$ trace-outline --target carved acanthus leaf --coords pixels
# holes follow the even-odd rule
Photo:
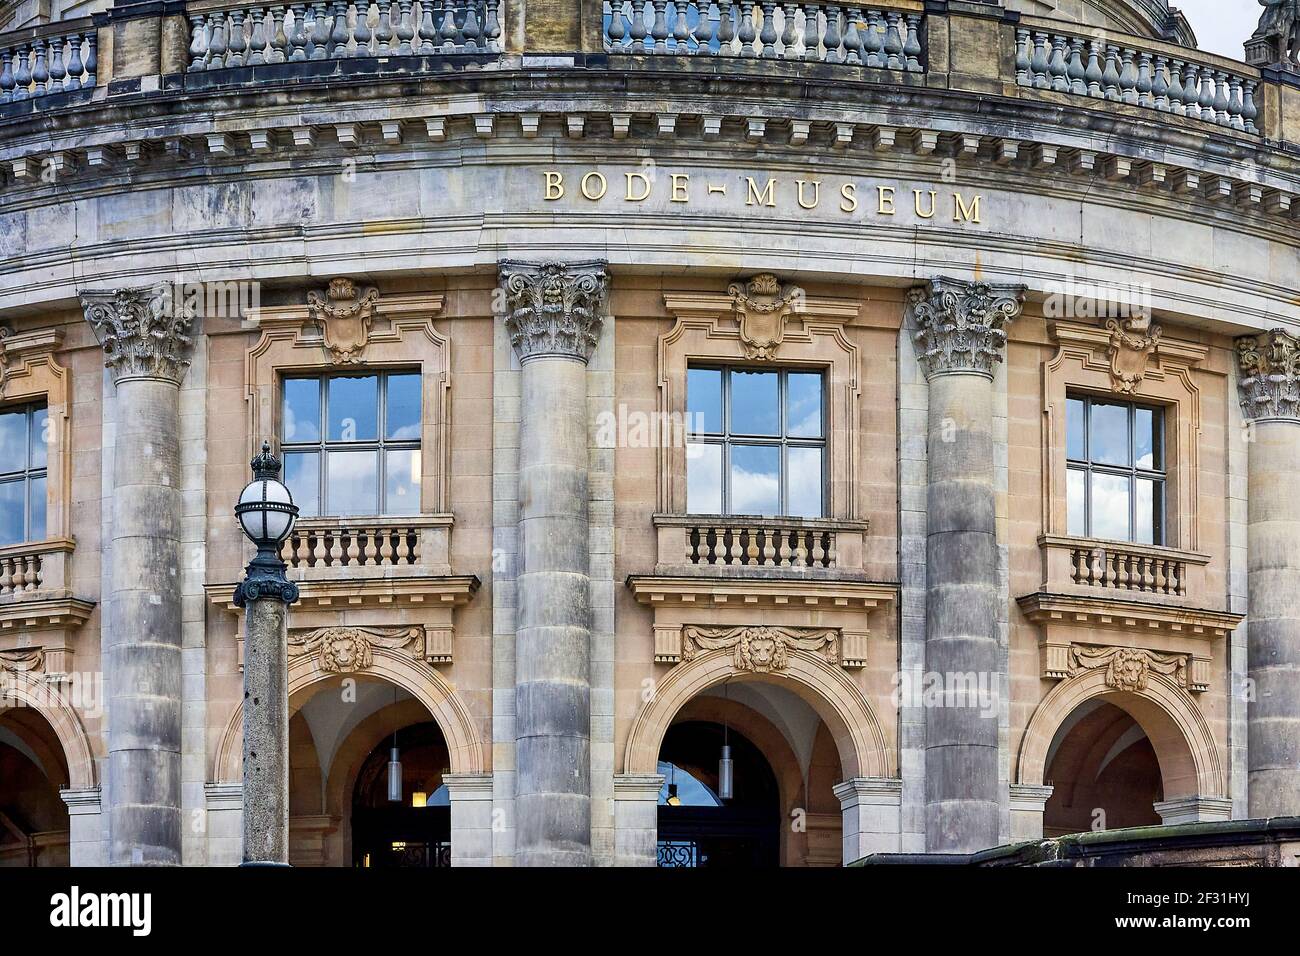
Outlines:
[[[785,670],[788,666],[790,652],[795,649],[818,653],[831,664],[839,662],[839,630],[832,628],[812,628],[757,626],[712,627],[689,625],[682,629],[682,660],[691,661],[702,651],[733,648],[733,664],[736,670],[762,673]]]
[[[379,628],[356,626],[332,626],[290,635],[288,643],[288,655],[293,658],[315,653],[320,670],[328,672],[345,673],[362,671],[372,667],[375,649],[380,647],[392,650],[403,649],[419,661],[425,656],[425,632],[422,626]]]
[[[505,323],[508,334],[521,362],[544,356],[572,358],[587,362],[598,341],[608,284],[607,264],[604,260],[568,263],[555,261],[538,263],[503,260],[499,263],[500,282],[505,296]]]
[[[105,352],[105,365],[112,370],[115,379],[142,377],[160,378],[179,383],[190,365],[193,341],[189,333],[193,315],[185,299],[171,285],[162,284],[152,287],[83,292],[81,298],[85,317],[92,326]]]
[[[728,289],[739,325],[745,356],[751,360],[771,360],[784,338],[787,320],[792,313],[798,311],[804,297],[804,291],[798,287],[782,285],[776,276],[770,273],[763,273],[750,278],[747,282],[731,284]]]
[[[1070,649],[1070,665],[1072,671],[1105,668],[1105,682],[1107,686],[1119,690],[1134,692],[1145,691],[1149,674],[1156,673],[1171,676],[1181,687],[1190,688],[1188,668],[1189,656],[1185,654],[1167,654],[1145,649],[1073,645]]]
[[[1243,415],[1248,420],[1267,418],[1300,418],[1300,340],[1281,328],[1256,335],[1242,337],[1237,340],[1239,371],[1238,389]]]
[[[308,292],[307,299],[310,318],[319,325],[326,346],[335,364],[357,364],[363,360],[373,319],[373,307],[378,297],[377,289],[370,287],[359,289],[351,279],[340,277],[332,279],[324,293],[314,290]]]
[[[918,329],[914,336],[918,357],[928,377],[951,372],[974,372],[992,376],[996,363],[1003,361],[1006,342],[1006,326],[1021,314],[1026,287],[963,281],[941,276],[909,291],[908,304]]]

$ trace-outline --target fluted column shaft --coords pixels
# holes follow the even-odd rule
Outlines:
[[[109,634],[104,661],[108,698],[108,768],[109,865],[179,865],[181,861],[181,593],[179,583],[181,521],[179,387],[191,353],[187,317],[175,314],[169,297],[150,289],[89,292],[82,296],[86,316],[101,339],[117,387],[113,477],[110,594],[108,600]]]
[[[603,263],[545,264],[501,262],[501,276],[507,299],[507,326],[522,367],[522,419],[520,427],[517,603],[516,614],[516,864],[523,866],[585,866],[591,863],[590,702],[590,562],[588,518],[588,448],[586,364],[598,335],[606,281]]]
[[[1005,687],[997,628],[998,597],[992,367],[1003,358],[1006,322],[1019,314],[1022,289],[936,279],[910,295],[918,352],[929,382],[927,504],[926,673],[939,676],[947,693],[926,711],[926,848],[928,852],[970,852],[999,843],[998,702]]]
[[[1281,329],[1238,340],[1240,368],[1239,388],[1243,411],[1251,429],[1248,456],[1248,540],[1247,563],[1248,617],[1248,812],[1253,819],[1300,814],[1300,512],[1296,506],[1296,477],[1300,472],[1300,342]]]

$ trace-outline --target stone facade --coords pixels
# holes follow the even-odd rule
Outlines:
[[[379,3],[358,20],[316,7],[130,4],[20,15],[0,42],[0,416],[41,424],[0,467],[0,503],[32,528],[0,548],[0,864],[230,865],[242,860],[246,622],[232,595],[252,554],[231,515],[253,455],[269,440],[308,507],[282,551],[299,598],[287,611],[289,861],[299,865],[837,865],[879,854],[959,854],[1082,831],[1300,815],[1300,535],[1290,491],[1300,463],[1300,240],[1300,92],[1283,61],[1240,63],[1196,51],[1188,23],[1162,2],[1032,3],[825,5],[814,23],[793,3],[716,6],[457,1],[440,23]],[[720,798],[722,746],[734,757],[735,797]],[[7,487],[36,488],[43,508],[5,504]],[[400,801],[386,799],[391,750],[401,761]],[[768,382],[780,405],[767,423],[759,384]]]

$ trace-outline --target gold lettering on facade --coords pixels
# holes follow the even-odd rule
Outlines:
[[[773,208],[776,204],[775,195],[776,179],[769,179],[760,194],[755,180],[751,177],[746,177],[748,185],[748,197],[746,205],[764,205]]]
[[[687,190],[687,185],[689,181],[689,175],[685,174],[671,174],[671,201],[679,203],[689,203],[689,196]]]
[[[544,171],[545,183],[545,200],[552,201],[561,199],[564,195],[563,180],[563,174],[557,171]]]
[[[929,190],[929,206],[928,211],[923,210],[923,203],[922,202],[923,190],[914,190],[914,207],[917,216],[924,219],[930,219],[934,217],[936,209],[937,192],[933,190]]]
[[[630,172],[625,174],[626,178],[626,186],[625,201],[640,202],[648,198],[651,193],[651,181],[647,174],[640,172]],[[633,183],[634,179],[639,181],[642,188],[637,196],[633,194]]]
[[[858,203],[856,197],[856,185],[850,182],[842,185],[841,190],[842,200],[840,206],[841,212],[850,213],[857,211]]]
[[[877,212],[882,215],[895,215],[895,188],[887,186],[878,186],[878,205]]]
[[[582,179],[580,187],[583,196],[589,200],[595,201],[601,199],[606,194],[608,187],[608,183],[604,175],[596,171],[587,173]],[[598,183],[598,191],[593,192],[588,186],[593,181]]]
[[[821,188],[825,179],[795,179],[783,185],[778,177],[736,176],[747,184],[745,205],[777,209],[794,207],[806,211],[821,209]],[[674,204],[687,205],[695,201],[690,192],[691,173],[667,173],[657,177],[652,170],[624,171],[625,185],[623,202],[639,203],[658,198]],[[868,216],[896,217],[900,214],[897,194],[901,185],[849,180],[838,184],[838,212],[849,216],[860,212],[859,189],[876,189],[875,207],[868,204],[863,211]],[[609,195],[608,176],[615,174],[593,169],[581,173],[578,192],[587,202],[618,201],[618,197]],[[969,197],[953,190],[953,222],[981,224],[984,196],[977,194]],[[936,217],[940,201],[939,189],[913,189],[913,214],[917,220],[931,220]],[[547,169],[543,174],[543,197],[548,203],[566,198],[565,172]],[[707,182],[707,195],[728,196],[727,183]]]
[[[819,202],[820,181],[813,181],[810,183],[804,180],[796,180],[797,188],[797,199],[801,208],[806,209],[815,209]],[[805,186],[811,185],[813,189],[811,202],[807,201],[805,195]]]
[[[976,194],[970,207],[967,207],[960,193],[954,193],[954,222],[967,222],[980,223],[980,213],[981,197]]]

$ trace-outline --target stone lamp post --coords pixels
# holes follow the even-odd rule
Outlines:
[[[289,490],[279,479],[281,464],[264,441],[260,454],[251,461],[254,478],[243,490],[234,511],[244,533],[256,545],[257,553],[247,567],[245,579],[236,586],[234,602],[246,611],[243,730],[243,865],[288,865],[288,772],[287,609],[298,600],[298,587],[286,578],[286,566],[279,556],[279,546],[291,534],[298,512]]]

